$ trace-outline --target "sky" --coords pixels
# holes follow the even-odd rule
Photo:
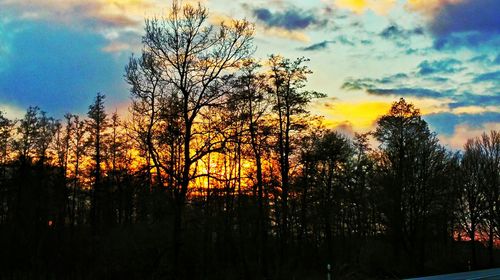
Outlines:
[[[326,125],[348,132],[365,132],[373,129],[378,117],[386,113],[393,102],[403,97],[420,108],[424,118],[446,146],[453,149],[460,149],[468,139],[489,130],[500,130],[500,0],[269,0],[265,1],[219,0],[205,0],[201,3],[209,8],[211,24],[230,18],[245,18],[255,23],[255,57],[265,59],[271,54],[280,54],[288,58],[305,57],[310,59],[308,66],[314,72],[309,78],[308,88],[325,93],[329,97],[313,102],[310,107],[312,113],[324,116]],[[131,54],[140,54],[145,19],[167,13],[172,2],[168,0],[0,0],[0,109],[12,118],[22,117],[27,107],[37,105],[50,115],[60,118],[67,112],[85,114],[96,93],[105,93],[108,110],[125,111],[130,99],[129,88],[124,79],[124,68]]]

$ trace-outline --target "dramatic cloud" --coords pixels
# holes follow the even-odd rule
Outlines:
[[[500,43],[500,20],[498,16],[500,0],[383,0],[259,1],[246,4],[242,1],[211,0],[206,2],[210,11],[209,23],[217,24],[235,17],[247,17],[256,24],[257,57],[262,59],[268,54],[277,52],[291,58],[302,55],[312,55],[310,66],[314,73],[310,80],[311,88],[334,94],[340,99],[312,111],[323,113],[329,123],[354,129],[369,129],[379,115],[384,114],[394,99],[404,97],[413,102],[426,113],[444,113],[463,116],[452,123],[450,131],[473,126],[465,121],[478,117],[478,126],[484,121],[500,123],[499,119],[487,118],[480,114],[500,113],[500,53],[497,47]],[[144,18],[164,14],[169,11],[171,1],[155,0],[0,0],[0,104],[9,104],[10,108],[25,108],[29,105],[39,105],[51,114],[69,111],[84,112],[96,91],[107,93],[110,105],[122,104],[129,94],[123,79],[123,69],[130,52],[140,52]],[[429,119],[445,123],[446,115]],[[183,4],[197,0],[183,0]]]
[[[272,10],[267,8],[257,7],[253,7],[244,3],[243,7],[250,12],[255,19],[257,24],[257,33],[260,34],[264,33],[267,38],[274,37],[278,37],[297,41],[306,42],[311,41],[306,31],[317,30],[325,27],[328,21],[321,13],[324,11],[317,9],[313,9],[305,10],[297,8],[293,6],[281,7],[277,10]]]
[[[263,23],[269,27],[275,27],[282,28],[288,30],[300,30],[305,29],[311,26],[319,24],[318,20],[312,13],[305,11],[299,10],[294,8],[288,9],[282,12],[272,12],[268,9],[264,8],[257,8],[252,11],[257,20]]]
[[[411,9],[419,11],[426,15],[429,22],[428,27],[435,37],[435,41],[434,45],[436,49],[452,48],[464,46],[469,47],[477,47],[482,44],[486,44],[494,46],[500,44],[500,18],[497,13],[500,9],[500,2],[497,0],[433,0],[429,1],[425,0],[409,0],[408,5]]]
[[[466,32],[479,32],[490,33],[497,36],[500,31],[500,19],[499,14],[500,3],[496,0],[468,0],[466,1],[446,4],[441,7],[438,13],[434,16],[434,20],[431,24],[431,30],[436,34],[441,35],[445,35],[453,33]]]
[[[461,71],[465,69],[460,61],[453,59],[446,59],[442,60],[438,60],[432,61],[425,60],[418,65],[418,73],[421,75],[429,75],[438,73],[443,74],[447,74],[456,73]]]
[[[378,96],[403,97],[430,98],[437,104],[445,105],[447,111],[460,112],[495,112],[500,111],[500,92],[497,88],[500,84],[500,71],[487,72],[492,62],[491,56],[483,55],[474,57],[464,62],[451,58],[436,60],[425,60],[418,64],[415,71],[394,74],[379,78],[347,78],[342,85],[342,89],[350,91],[362,91],[368,94]],[[466,71],[470,66],[475,72]],[[483,107],[479,111],[478,107]]]

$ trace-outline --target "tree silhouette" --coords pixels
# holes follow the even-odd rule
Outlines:
[[[374,135],[381,144],[384,162],[384,192],[388,199],[386,203],[384,212],[387,218],[388,225],[391,229],[395,253],[397,256],[402,249],[413,257],[417,271],[422,271],[425,259],[426,242],[430,239],[430,231],[429,224],[432,217],[439,214],[434,211],[441,211],[440,202],[437,198],[448,193],[450,189],[443,189],[442,181],[446,178],[446,167],[451,159],[444,149],[439,145],[437,137],[430,131],[425,121],[421,118],[419,110],[401,98],[400,100],[392,105],[389,114],[382,116],[378,121]]]
[[[302,64],[307,61],[305,58],[299,58],[293,61],[279,56],[271,56],[269,60],[271,71],[271,92],[274,96],[273,108],[277,116],[278,127],[277,130],[277,139],[278,159],[280,168],[281,192],[280,196],[281,200],[281,208],[279,212],[280,230],[279,230],[282,246],[282,254],[285,254],[286,248],[288,241],[288,225],[289,221],[288,212],[288,199],[290,188],[290,158],[292,150],[293,133],[301,130],[304,126],[305,115],[308,113],[306,107],[313,98],[323,97],[324,95],[320,93],[303,90],[308,76],[312,71],[306,66]]]
[[[203,143],[200,148],[194,147],[194,141],[204,141],[198,136],[205,134],[194,125],[203,110],[210,110],[210,106],[218,105],[227,93],[217,88],[227,79],[230,70],[236,69],[241,61],[249,56],[253,50],[251,45],[253,28],[247,21],[234,21],[226,25],[213,26],[207,23],[208,11],[200,5],[196,7],[188,5],[181,7],[174,3],[171,12],[167,17],[160,19],[156,18],[146,21],[146,33],[143,38],[146,52],[152,60],[149,64],[160,67],[157,71],[161,72],[161,79],[168,83],[167,99],[178,104],[179,112],[173,114],[180,117],[180,133],[179,137],[182,141],[180,163],[181,169],[178,174],[169,174],[175,181],[174,187],[175,211],[173,232],[174,248],[173,252],[174,264],[174,275],[178,266],[181,237],[182,216],[189,185],[194,178],[192,171],[194,164],[213,150],[217,150],[221,148],[222,143]],[[154,93],[154,86],[158,81],[153,72],[149,72],[154,76],[150,77],[149,84],[153,87],[150,93]],[[159,162],[154,163],[162,167],[164,172],[173,172]]]
[[[213,24],[205,7],[175,4],[166,16],[146,20],[142,54],[131,57],[125,69],[125,78],[130,87],[130,115],[107,114],[104,94],[98,93],[85,115],[67,113],[62,121],[54,119],[37,107],[29,107],[22,119],[10,120],[0,111],[0,279],[115,279],[323,279],[328,272],[336,279],[385,279],[467,270],[470,266],[478,268],[498,266],[498,241],[500,237],[500,132],[493,131],[468,140],[462,151],[454,151],[442,145],[417,108],[403,98],[393,103],[389,111],[378,118],[372,130],[361,134],[340,131],[309,112],[312,101],[325,95],[308,90],[308,79],[312,73],[305,58],[289,59],[276,54],[259,63],[252,55],[253,25],[244,20]]]
[[[93,104],[89,105],[87,126],[90,133],[89,136],[89,141],[93,149],[93,168],[92,172],[94,181],[93,184],[91,220],[95,230],[102,226],[104,221],[105,209],[104,193],[106,190],[104,189],[102,177],[103,177],[102,171],[103,155],[103,148],[105,141],[103,140],[105,131],[108,126],[108,122],[107,115],[105,111],[104,103],[105,95],[97,93]]]

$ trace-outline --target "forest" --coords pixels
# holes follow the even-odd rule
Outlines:
[[[452,151],[443,145],[414,105],[402,98],[395,101],[389,111],[378,119],[371,132],[351,136],[328,128],[320,117],[309,112],[309,105],[327,95],[308,89],[307,81],[312,74],[305,57],[293,59],[274,54],[261,61],[254,58],[253,25],[242,19],[215,26],[208,21],[208,10],[202,6],[174,6],[169,15],[145,20],[142,54],[131,56],[123,77],[130,86],[129,116],[125,117],[107,110],[105,94],[97,93],[86,115],[66,114],[63,119],[55,119],[38,107],[29,107],[22,119],[9,119],[0,111],[0,279],[325,279],[328,272],[336,279],[389,279],[463,271],[500,265],[500,131],[486,131],[480,136],[468,140],[460,151]]]

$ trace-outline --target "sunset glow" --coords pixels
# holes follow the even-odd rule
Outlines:
[[[0,279],[258,279],[418,279],[422,276],[466,271],[458,278],[483,279],[500,276],[500,0],[28,0],[0,0]]]
[[[444,142],[454,148],[461,148],[467,137],[460,128],[464,126],[498,128],[500,116],[498,85],[500,66],[498,18],[494,13],[494,1],[438,0],[428,1],[410,0],[406,1],[386,0],[382,1],[362,0],[296,1],[274,1],[268,6],[264,2],[226,1],[213,0],[204,2],[211,9],[210,21],[216,23],[233,18],[246,18],[256,24],[256,56],[264,60],[267,55],[278,52],[288,57],[305,56],[311,58],[310,67],[315,73],[309,86],[337,99],[313,106],[313,113],[326,116],[325,122],[332,126],[350,124],[353,130],[365,131],[373,127],[373,122],[393,100],[403,96],[417,104],[426,99],[423,113]],[[123,66],[132,52],[139,53],[144,19],[165,14],[170,6],[165,1],[149,0],[132,0],[52,1],[48,0],[26,1],[2,0],[0,4],[3,19],[0,23],[0,108],[13,117],[19,117],[25,106],[35,103],[53,115],[61,116],[68,110],[83,113],[94,92],[101,91],[108,95],[110,111],[128,101],[128,90],[122,78]],[[460,22],[449,21],[441,15],[459,16],[472,7],[474,14]],[[33,70],[18,66],[20,55],[33,63]],[[28,80],[19,85],[16,76],[24,76]],[[47,76],[32,75],[30,71],[46,72]],[[47,101],[57,96],[58,102]]]

